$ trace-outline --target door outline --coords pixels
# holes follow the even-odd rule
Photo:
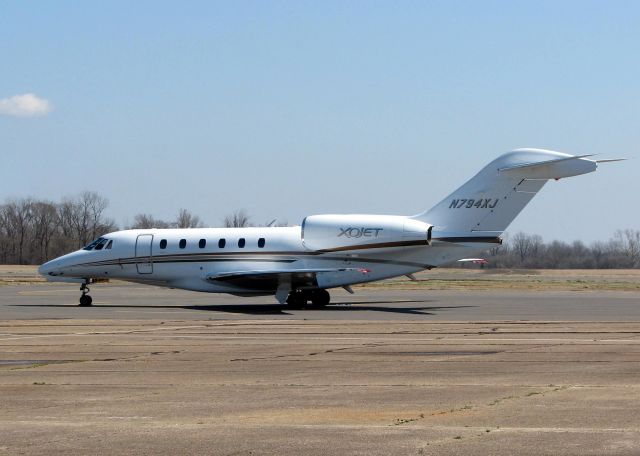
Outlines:
[[[137,236],[135,247],[136,269],[139,274],[153,274],[152,246],[153,244],[153,234],[142,234]]]

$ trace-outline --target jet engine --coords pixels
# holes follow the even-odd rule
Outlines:
[[[432,225],[427,223],[401,216],[357,215],[339,215],[329,214],[309,216],[303,220],[301,230],[303,245],[308,249],[314,251],[338,251],[358,249],[401,247],[416,245],[430,245]]]

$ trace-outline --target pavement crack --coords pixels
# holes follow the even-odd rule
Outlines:
[[[509,401],[524,399],[538,395],[543,396],[552,393],[569,389],[572,385],[563,385],[559,386],[553,385],[548,385],[546,391],[531,391],[525,394],[517,395],[511,395],[494,399],[493,401],[483,405],[471,405],[467,404],[461,407],[438,411],[428,414],[429,415],[422,413],[417,416],[406,418],[396,418],[393,423],[392,423],[387,426],[397,426],[419,421],[431,417],[447,415],[469,411],[474,411],[487,406],[492,407],[503,403]]]
[[[240,358],[236,358],[229,360],[233,362],[238,361],[253,361],[268,360],[288,358],[297,358],[309,356],[315,356],[321,354],[328,354],[341,351],[352,350],[356,349],[373,347],[385,345],[386,344],[370,343],[361,344],[353,346],[343,347],[328,349],[323,351],[319,351],[301,354],[289,354],[272,356],[262,357]]]

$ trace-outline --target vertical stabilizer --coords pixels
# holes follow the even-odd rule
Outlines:
[[[420,220],[434,225],[434,233],[448,233],[457,235],[476,236],[498,235],[502,233],[549,179],[558,179],[596,171],[597,165],[595,161],[586,159],[585,156],[574,156],[558,152],[536,149],[518,149],[500,156],[486,166],[472,178],[431,209],[414,217]]]

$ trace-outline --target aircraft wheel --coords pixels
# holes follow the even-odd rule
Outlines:
[[[89,295],[83,294],[80,298],[79,302],[79,306],[91,306],[92,304],[92,297]]]
[[[290,293],[287,299],[287,303],[289,307],[294,308],[302,308],[306,306],[307,300],[307,296],[299,291],[295,291]]]
[[[330,302],[330,294],[324,289],[316,289],[311,294],[311,299],[313,306],[320,307],[327,306]]]

